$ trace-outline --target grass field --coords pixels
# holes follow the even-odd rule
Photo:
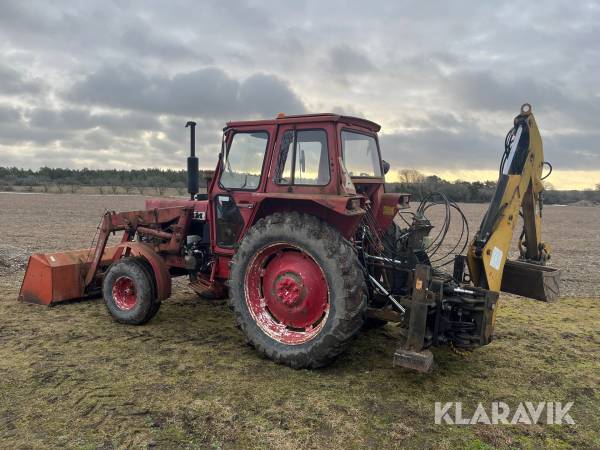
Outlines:
[[[0,226],[3,230],[0,258],[0,448],[176,448],[387,448],[600,448],[600,305],[597,267],[600,208],[549,208],[545,220],[548,240],[555,246],[555,266],[564,267],[566,297],[551,305],[502,295],[496,327],[496,340],[464,360],[445,349],[435,349],[435,372],[423,375],[392,368],[391,357],[396,344],[393,327],[361,332],[354,345],[331,366],[320,370],[293,370],[262,358],[245,344],[225,303],[201,300],[182,282],[176,282],[174,298],[164,303],[157,317],[144,327],[114,324],[101,301],[86,301],[50,308],[16,303],[24,253],[87,246],[104,207],[119,210],[143,207],[143,197],[0,194]],[[574,401],[571,413],[576,425],[494,425],[452,426],[434,424],[434,402],[462,401],[466,411],[473,411],[479,402],[503,401],[512,406],[525,401]],[[469,204],[464,210],[476,224],[483,207]]]

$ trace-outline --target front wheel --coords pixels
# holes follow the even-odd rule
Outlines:
[[[295,213],[277,213],[260,220],[252,227],[242,241],[233,259],[229,282],[230,304],[235,313],[237,322],[251,344],[259,351],[274,360],[296,368],[324,366],[345,350],[349,341],[361,327],[366,306],[366,286],[355,251],[332,227],[312,216]]]
[[[153,275],[149,265],[142,258],[126,257],[112,264],[104,277],[103,286],[103,295],[107,309],[115,320],[122,323],[140,325],[145,323],[152,319],[159,309],[160,303],[156,298],[156,292]]]

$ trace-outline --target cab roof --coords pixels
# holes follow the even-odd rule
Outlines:
[[[349,116],[341,115],[330,113],[309,114],[301,115],[285,115],[280,113],[275,119],[256,120],[248,121],[231,121],[227,122],[227,128],[234,128],[244,126],[266,125],[285,124],[310,123],[317,122],[340,122],[362,127],[374,132],[378,132],[381,128],[379,124],[373,122],[365,119]]]

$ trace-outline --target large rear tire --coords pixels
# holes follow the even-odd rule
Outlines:
[[[154,317],[160,308],[160,303],[157,299],[154,277],[149,265],[142,258],[126,257],[112,264],[103,280],[103,295],[108,311],[117,322],[135,325],[140,325],[146,323]]]
[[[346,349],[349,342],[362,326],[366,305],[367,291],[363,274],[354,248],[332,227],[313,216],[291,212],[274,214],[259,220],[247,233],[233,258],[229,282],[230,304],[235,313],[237,323],[251,345],[269,358],[296,368],[314,368],[326,365]]]

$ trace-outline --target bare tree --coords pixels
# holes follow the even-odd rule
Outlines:
[[[110,189],[112,194],[117,194],[118,192],[118,186],[114,184],[112,185],[110,185]]]
[[[413,169],[403,169],[398,171],[398,177],[400,182],[408,184],[422,184],[425,180],[425,176],[417,170]]]
[[[417,194],[419,199],[422,199],[424,196],[426,177],[418,171],[414,169],[403,169],[398,171],[399,181],[407,187],[412,187]]]

